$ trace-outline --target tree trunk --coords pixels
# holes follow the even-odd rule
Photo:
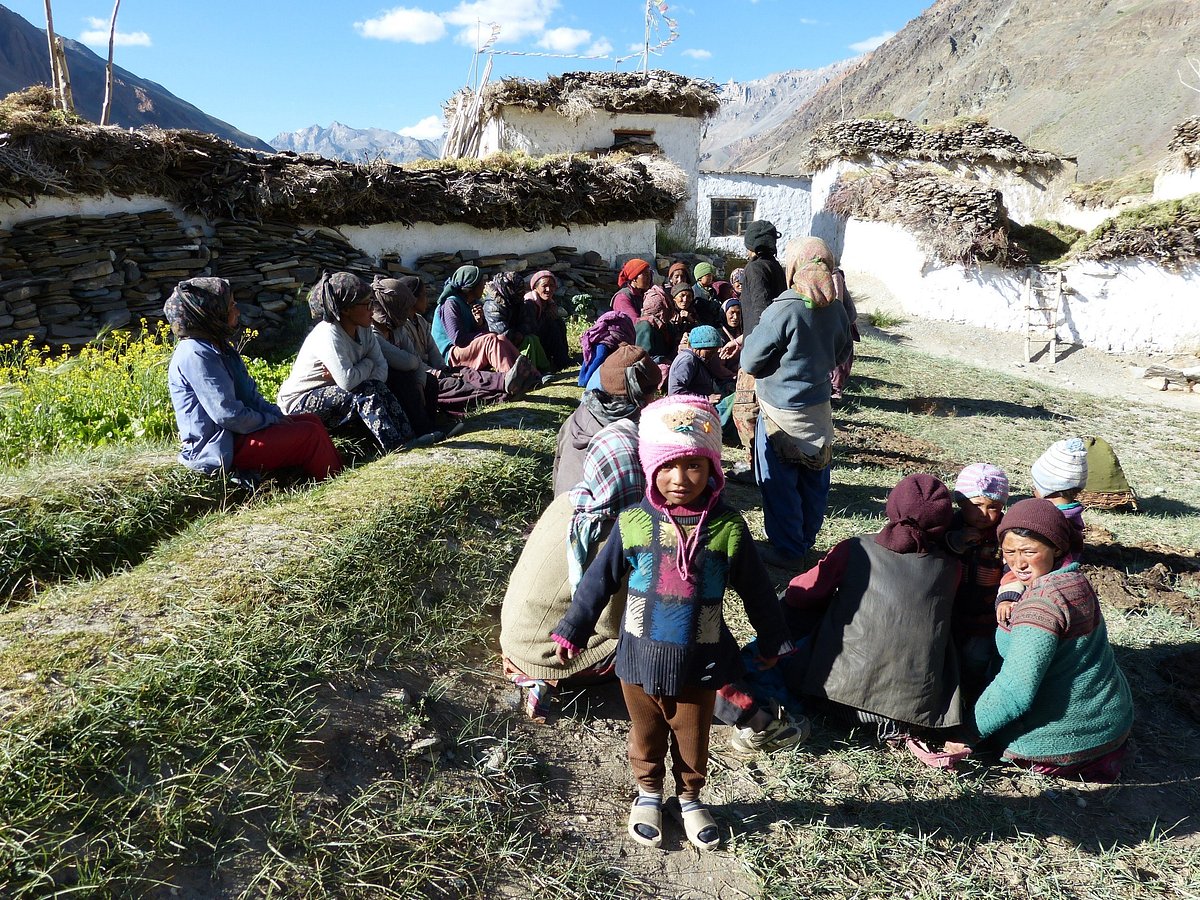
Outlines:
[[[105,95],[100,120],[100,125],[108,125],[110,121],[110,114],[113,91],[113,65],[115,32],[120,0],[115,0],[110,23],[110,27],[106,73]]]

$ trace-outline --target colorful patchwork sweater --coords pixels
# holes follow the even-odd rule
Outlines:
[[[996,645],[1004,661],[1001,671],[977,702],[975,713],[980,736],[998,735],[1007,756],[1063,766],[1099,757],[1123,743],[1132,725],[1133,709],[1129,687],[1115,661],[1095,591],[1075,563],[1039,578],[1012,609],[1010,627],[997,629]]]
[[[617,650],[616,673],[623,682],[640,685],[649,695],[676,696],[684,686],[699,686],[716,690],[743,674],[738,645],[722,618],[725,587],[732,586],[742,600],[764,656],[774,656],[791,645],[776,593],[741,515],[718,502],[705,519],[699,546],[685,581],[677,567],[678,532],[666,516],[645,501],[624,511],[600,554],[584,574],[571,605],[553,632],[577,647],[585,646],[609,600],[627,580],[628,594]],[[675,520],[686,529],[696,526],[700,516],[675,516]]]

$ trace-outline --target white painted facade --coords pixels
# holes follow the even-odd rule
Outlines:
[[[1061,340],[1111,352],[1195,352],[1200,346],[1200,264],[1176,274],[1141,260],[1106,263],[1083,262],[1067,268]],[[975,268],[927,262],[927,254],[913,235],[898,225],[850,219],[846,224],[844,249],[839,262],[849,277],[865,274],[885,285],[899,312],[1004,331],[1024,331],[1023,289],[1024,272],[986,265]]]
[[[1162,201],[1178,199],[1194,194],[1200,193],[1200,167],[1190,169],[1171,169],[1159,172],[1155,179],[1153,197],[1153,201]]]
[[[130,213],[134,214],[163,209],[170,210],[183,224],[204,227],[205,221],[198,217],[185,213],[181,207],[159,197],[136,194],[127,198],[109,194],[99,197],[72,197],[66,198],[39,196],[32,207],[12,201],[0,201],[0,229],[7,229],[25,222],[41,219],[78,215],[91,216]]]
[[[490,118],[483,131],[479,154],[483,156],[499,151],[523,151],[534,156],[559,153],[586,152],[611,148],[614,143],[614,132],[623,130],[652,131],[651,140],[659,146],[665,156],[682,170],[686,178],[687,194],[668,230],[681,239],[690,241],[695,233],[694,212],[698,178],[701,119],[664,114],[616,113],[596,109],[578,119],[566,118],[554,110],[535,111],[519,107],[503,107],[498,117]]]
[[[811,189],[812,179],[807,176],[790,176],[741,173],[700,172],[698,183],[695,212],[696,223],[695,246],[706,246],[735,255],[744,254],[744,239],[740,236],[713,236],[711,228],[711,205],[713,199],[750,200],[756,205],[751,219],[765,219],[772,222],[783,235],[785,242],[795,237],[807,236],[812,223]]]
[[[459,223],[436,225],[418,222],[412,228],[399,223],[384,223],[367,226],[342,226],[338,229],[352,245],[366,254],[377,258],[393,252],[399,256],[403,265],[412,267],[420,256],[435,252],[451,252],[462,249],[477,251],[484,256],[503,253],[519,254],[542,251],[555,246],[570,246],[578,248],[579,252],[596,251],[610,264],[621,256],[652,254],[655,248],[657,223],[651,219],[632,222],[621,222],[604,225],[578,225],[568,230],[562,227],[545,228],[530,232],[522,229],[485,230]]]

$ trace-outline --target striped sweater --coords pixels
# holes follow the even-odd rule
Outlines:
[[[684,686],[718,689],[743,674],[738,645],[723,619],[722,608],[726,586],[732,586],[742,600],[764,656],[776,656],[783,645],[790,650],[785,622],[772,584],[741,515],[718,502],[705,519],[700,544],[685,580],[677,567],[678,533],[666,516],[645,501],[624,511],[600,554],[584,574],[571,605],[553,632],[577,647],[584,647],[610,597],[627,581],[628,595],[617,648],[616,673],[623,682],[640,685],[649,695],[676,696]],[[678,515],[674,517],[686,530],[695,527],[700,517]]]
[[[1007,757],[1065,766],[1099,757],[1123,743],[1132,725],[1133,709],[1129,687],[1115,660],[1095,591],[1075,563],[1039,578],[1013,607],[1009,627],[996,630],[996,645],[1004,661],[1001,671],[977,702],[975,713],[980,736],[998,735]]]

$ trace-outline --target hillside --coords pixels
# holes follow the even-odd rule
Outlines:
[[[340,159],[353,162],[361,162],[365,159],[381,157],[390,162],[401,164],[420,159],[437,159],[440,154],[441,141],[420,140],[379,128],[357,129],[335,121],[327,129],[316,124],[294,132],[279,133],[270,142],[271,146],[280,151],[286,150],[298,153],[313,153],[329,159]]]
[[[790,70],[747,82],[730,81],[720,87],[721,109],[706,122],[701,144],[701,168],[711,171],[725,171],[730,160],[747,152],[755,138],[785,123],[795,110],[813,96],[815,92],[856,62],[856,58],[835,63],[817,70]]]
[[[732,161],[732,167],[755,171],[796,172],[812,130],[822,122],[890,113],[920,122],[935,122],[966,114],[986,116],[993,125],[1013,132],[1028,144],[1078,158],[1082,182],[1152,166],[1163,156],[1175,124],[1200,111],[1200,95],[1179,84],[1177,73],[1185,58],[1200,56],[1200,4],[1189,0],[1081,0],[1068,4],[1043,0],[939,0],[893,38],[822,87],[785,122],[764,135]]]
[[[151,125],[166,129],[189,129],[215,135],[247,149],[271,152],[270,145],[206,113],[174,95],[161,85],[139,77],[119,66],[114,66],[114,98],[111,118],[112,124],[132,128]],[[50,76],[45,32],[5,7],[0,5],[0,97],[36,84],[48,84]],[[64,38],[76,108],[80,115],[94,122],[99,122],[104,97],[106,61],[81,43]]]

